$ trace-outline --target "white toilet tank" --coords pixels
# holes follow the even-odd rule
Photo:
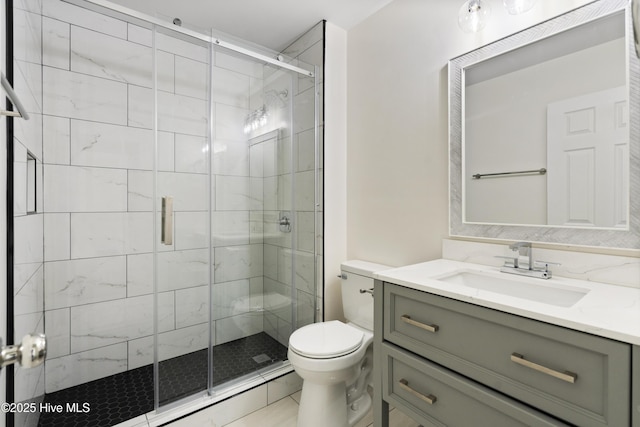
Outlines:
[[[380,271],[394,268],[385,265],[358,260],[352,260],[341,263],[342,281],[342,299],[344,314],[347,321],[367,330],[373,331],[373,319],[374,311],[372,294],[368,292],[361,293],[360,290],[372,290],[374,286],[374,281],[373,274]]]

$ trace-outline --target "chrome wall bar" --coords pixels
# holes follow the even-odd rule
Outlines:
[[[3,88],[6,93],[7,97],[10,101],[15,107],[17,111],[4,110],[0,110],[0,115],[10,116],[15,117],[22,118],[28,121],[29,116],[25,108],[14,91],[4,74],[0,74],[1,84]]]
[[[222,40],[216,37],[205,35],[195,31],[184,28],[132,9],[111,2],[106,0],[61,0],[67,3],[73,4],[80,7],[85,7],[89,4],[108,9],[131,17],[137,20],[147,22],[156,26],[168,29],[205,42],[214,44],[276,66],[284,68],[310,77],[314,77],[314,72],[293,65],[282,61],[277,58],[271,57],[231,43]]]
[[[543,168],[535,170],[516,171],[510,172],[493,173],[483,174],[476,174],[472,175],[472,179],[480,179],[483,177],[487,177],[494,176],[494,177],[511,175],[534,174],[538,174],[542,175],[546,174],[547,170],[546,168]]]

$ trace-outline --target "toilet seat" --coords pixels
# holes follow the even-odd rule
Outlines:
[[[358,329],[339,321],[335,320],[326,322],[311,324],[297,330],[291,335],[289,342],[289,348],[296,353],[304,357],[315,359],[327,359],[334,358],[346,355],[355,351],[362,346],[364,335],[362,331]]]

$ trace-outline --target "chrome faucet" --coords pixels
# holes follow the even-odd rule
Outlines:
[[[551,278],[553,276],[548,266],[555,265],[559,265],[561,264],[542,261],[535,261],[533,258],[532,248],[530,242],[517,242],[509,245],[509,249],[518,252],[512,257],[499,257],[506,259],[505,263],[500,270],[501,272],[545,279]],[[527,257],[527,267],[521,267],[520,265],[520,256]]]
[[[513,251],[518,251],[518,255],[514,259],[514,267],[519,268],[519,256],[525,256],[529,259],[527,260],[528,269],[532,269],[532,250],[530,242],[516,242],[516,243],[509,245],[509,249]]]

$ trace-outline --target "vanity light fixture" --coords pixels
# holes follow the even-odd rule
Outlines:
[[[278,91],[272,89],[267,91],[263,95],[264,104],[261,107],[251,112],[246,116],[243,129],[245,134],[251,133],[262,127],[266,126],[269,121],[270,113],[270,109],[281,109],[286,107],[289,91],[285,89]]]
[[[460,8],[458,16],[458,23],[460,28],[465,32],[469,33],[481,31],[486,25],[486,22],[491,12],[491,6],[489,0],[467,0]],[[524,13],[532,9],[537,0],[503,0],[503,5],[510,15],[515,15]]]
[[[246,116],[243,130],[246,135],[257,129],[266,125],[268,121],[268,111],[266,105],[263,106],[251,112]]]
[[[491,11],[490,3],[486,0],[467,0],[460,8],[458,16],[458,23],[460,28],[465,32],[469,33],[482,31],[481,30],[485,27],[487,19],[490,15]]]

